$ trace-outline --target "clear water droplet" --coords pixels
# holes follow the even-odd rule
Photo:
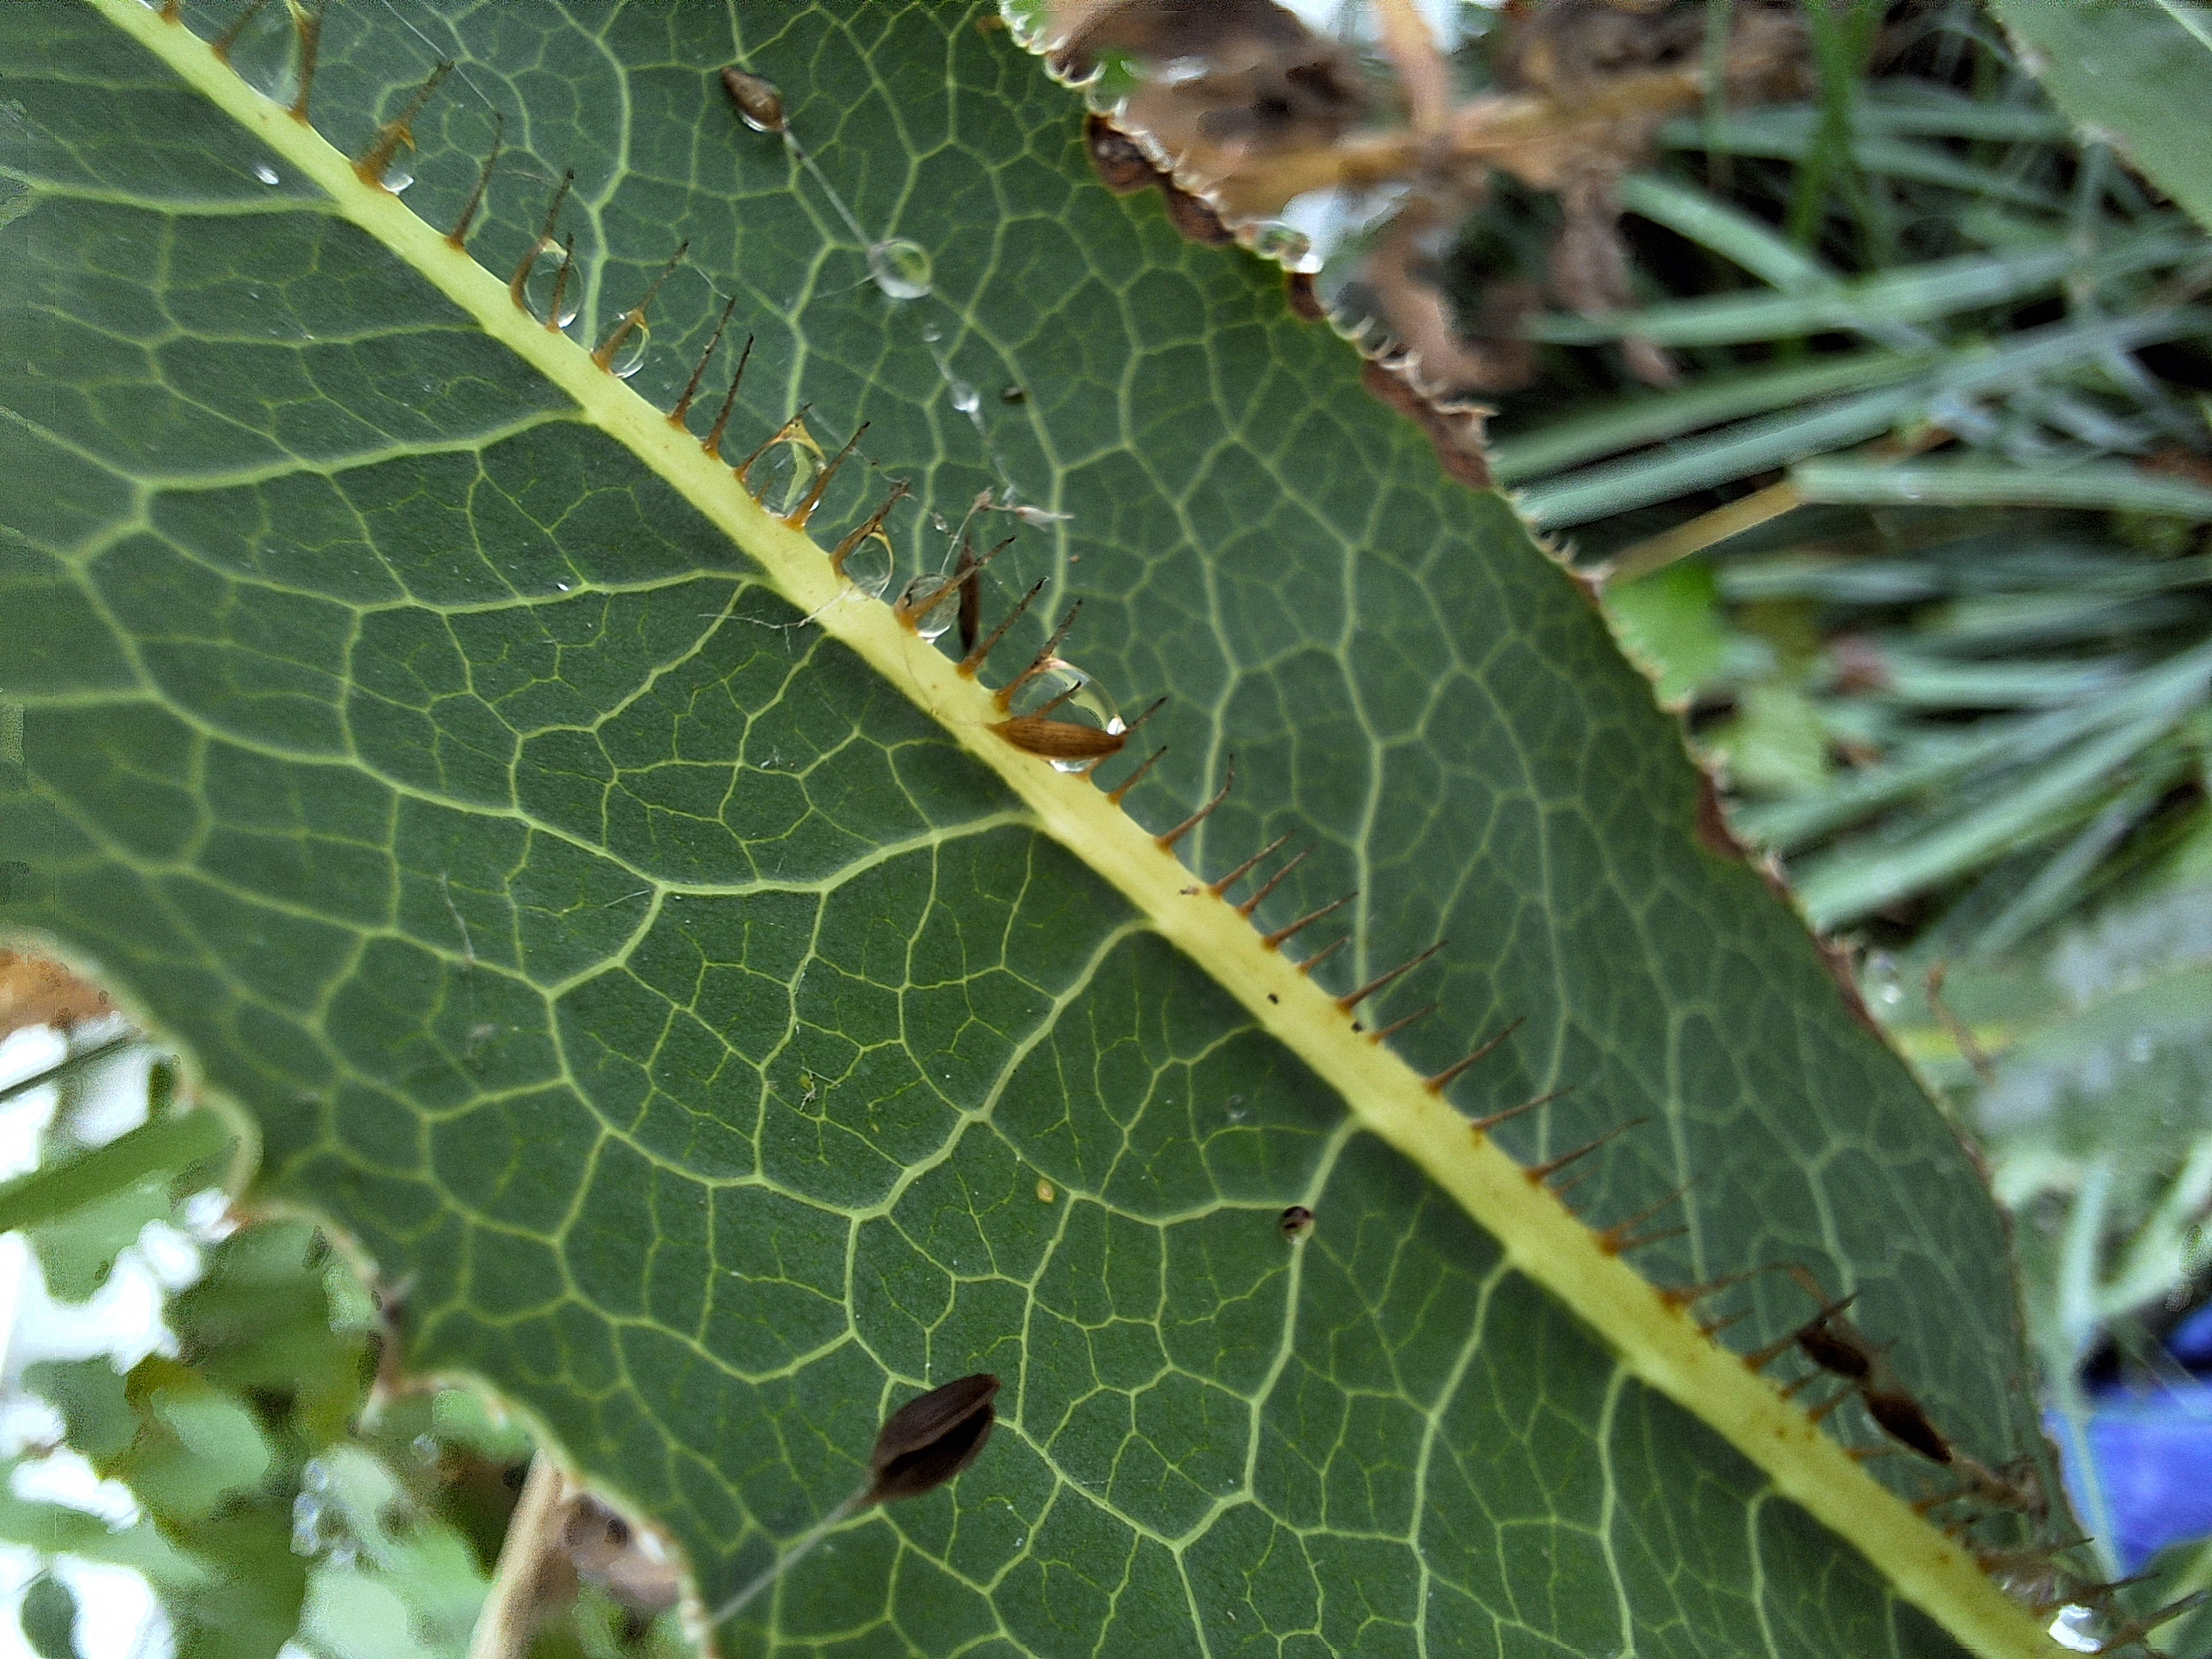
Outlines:
[[[902,591],[899,605],[909,612],[917,636],[926,641],[935,641],[949,629],[957,617],[957,609],[951,585],[942,576],[924,574],[910,579]]]
[[[786,516],[803,501],[824,465],[824,453],[802,422],[793,424],[787,435],[774,442],[750,467],[745,483],[765,509],[777,517]]]
[[[302,1492],[295,1496],[293,1507],[290,1548],[295,1554],[309,1557],[318,1554],[323,1547],[321,1528],[323,1504],[319,1498],[307,1492]]]
[[[925,325],[921,331],[921,337],[925,343],[934,344],[942,340],[942,330],[936,323],[931,323]]]
[[[1250,245],[1255,252],[1275,260],[1291,270],[1307,272],[1318,270],[1320,263],[1315,257],[1310,238],[1288,223],[1273,222],[1260,226],[1253,234]]]
[[[971,417],[976,415],[980,408],[980,395],[975,387],[963,381],[953,380],[950,387],[951,402],[957,411]]]
[[[933,265],[929,253],[918,244],[904,238],[890,238],[872,245],[867,251],[868,273],[880,290],[892,300],[908,301],[928,296],[933,288]]]
[[[1021,686],[1008,708],[1014,715],[1045,714],[1049,718],[1095,726],[1107,732],[1118,733],[1126,729],[1114,701],[1086,672],[1063,659],[1055,659]],[[1049,761],[1054,769],[1069,774],[1085,774],[1095,763],[1091,758],[1055,759]]]
[[[410,168],[399,160],[395,159],[386,165],[380,177],[380,182],[385,189],[395,194],[404,191],[415,181],[415,176]]]
[[[888,538],[879,530],[867,537],[848,554],[842,571],[846,578],[871,597],[881,598],[888,587],[895,568],[895,554]],[[925,633],[924,638],[935,637]]]
[[[631,329],[620,343],[609,360],[608,368],[616,377],[627,380],[636,373],[644,361],[649,337],[649,328],[641,323]]]
[[[274,186],[282,182],[280,174],[265,162],[256,162],[252,169],[255,177],[264,185]]]
[[[580,307],[580,290],[582,285],[577,273],[570,271],[564,285],[560,277],[568,257],[562,247],[543,242],[534,255],[524,285],[525,299],[533,317],[563,330],[574,321]],[[556,319],[549,316],[556,287],[561,293],[561,313]]]
[[[231,68],[248,86],[270,100],[289,106],[295,100],[299,88],[296,57],[297,40],[289,5],[270,3],[243,21],[229,45],[228,60]]]
[[[1231,1094],[1226,1103],[1226,1115],[1231,1122],[1242,1122],[1248,1115],[1246,1109],[1246,1097],[1241,1094]]]

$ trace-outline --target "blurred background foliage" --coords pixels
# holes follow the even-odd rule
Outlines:
[[[2030,1332],[2099,1576],[2147,1571],[2139,1609],[2212,1583],[2212,240],[2179,204],[2212,204],[2212,164],[2192,137],[2212,93],[2212,16],[2187,0],[2104,6],[2094,42],[2045,0],[1561,0],[1498,8],[1443,0],[1310,0],[1298,9],[1359,94],[1357,113],[1294,135],[1331,153],[1501,100],[1629,100],[1601,137],[1551,130],[1546,149],[1298,196],[1272,234],[1373,349],[1418,337],[1432,391],[1489,404],[1494,471],[1576,564],[1606,577],[1606,609],[1716,777],[1733,832],[1784,872],[1812,922],[1850,949],[1868,1005],[1983,1153],[2014,1224]],[[39,964],[0,956],[0,1154],[27,1172],[0,1190],[18,1286],[0,1404],[0,1531],[27,1651],[404,1659],[467,1652],[532,1454],[526,1432],[465,1389],[408,1386],[379,1370],[387,1310],[307,1221],[228,1208],[229,1132],[176,1099],[175,1073],[83,987]],[[527,1586],[539,1659],[693,1651],[653,1542],[573,1493]],[[1146,33],[1167,3],[1067,7],[1097,37],[1103,95],[1144,92]],[[2155,1634],[2174,1656],[2212,1654],[2212,1620],[2196,1613]],[[1244,187],[1217,155],[1217,201]]]

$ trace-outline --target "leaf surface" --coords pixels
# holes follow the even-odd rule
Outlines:
[[[2034,71],[2073,122],[2112,144],[2203,225],[2212,226],[2212,167],[2185,112],[2199,109],[2212,93],[2212,9],[2199,0],[1990,0],[1990,9],[2028,52]]]
[[[1499,501],[1446,481],[1415,428],[1366,396],[1350,349],[1290,314],[1273,267],[1179,240],[1152,200],[1115,201],[1089,179],[1078,108],[981,15],[938,9],[331,10],[313,90],[316,127],[356,154],[441,58],[457,69],[414,127],[410,206],[442,232],[475,183],[500,108],[507,144],[471,250],[504,281],[571,167],[577,340],[599,340],[688,237],[630,394],[521,313],[447,251],[126,1],[0,12],[10,91],[1,330],[27,362],[0,429],[0,688],[26,708],[0,830],[31,866],[6,915],[98,959],[259,1126],[264,1188],[331,1215],[400,1286],[412,1360],[483,1375],[686,1547],[712,1603],[854,1490],[882,1419],[918,1389],[981,1370],[1006,1379],[990,1447],[949,1489],[854,1518],[732,1625],[737,1652],[1947,1653],[1950,1640],[1895,1585],[1951,1547],[1908,1518],[1867,1559],[1780,1494],[1862,1478],[1812,1431],[1754,1463],[1733,1361],[1655,1389],[1630,1315],[1695,1329],[1646,1291],[1611,1325],[1529,1241],[1468,1218],[1481,1168],[1417,1082],[1516,1019],[1523,1023],[1452,1095],[1475,1114],[1571,1089],[1497,1138],[1533,1163],[1636,1119],[1572,1198],[1601,1226],[1691,1189],[1686,1232],[1632,1258],[1661,1285],[1802,1261],[1841,1290],[1946,1432],[1992,1466],[2039,1451],[2000,1224],[1952,1131],[1838,994],[1801,924],[1737,859],[1700,844],[1698,779],[1592,608]],[[1353,943],[1316,980],[1340,990],[1449,935],[1451,946],[1366,1018],[1442,1009],[1379,1051],[1201,891],[1182,899],[1099,795],[980,734],[943,662],[884,647],[883,613],[823,578],[662,420],[730,291],[756,343],[729,449],[740,455],[800,403],[915,495],[890,521],[899,577],[939,567],[980,489],[1055,512],[993,566],[997,610],[1036,579],[1087,605],[1068,653],[1126,706],[1166,691],[1168,757],[1128,801],[1155,828],[1183,817],[1237,755],[1237,793],[1180,848],[1208,877],[1291,829],[1317,850],[1255,913],[1271,928],[1356,885]],[[735,122],[713,77],[736,60],[777,82],[807,158]],[[2032,1624],[1978,1603],[1973,1577],[1933,1609],[1984,1651],[2036,1651]],[[1747,1347],[1809,1311],[1776,1277],[1729,1291]],[[896,301],[870,279],[869,246],[897,238],[927,256],[930,292]],[[826,545],[880,502],[883,481],[852,467],[813,526]],[[282,96],[279,46],[246,33],[232,61]],[[1910,1493],[1942,1478],[1896,1457],[1873,1467]],[[1828,1424],[1856,1445],[1879,1439],[1851,1406]]]

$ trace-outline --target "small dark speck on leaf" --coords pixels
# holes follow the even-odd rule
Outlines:
[[[949,1382],[908,1402],[885,1421],[869,1459],[872,1480],[860,1502],[862,1506],[922,1496],[954,1478],[974,1461],[988,1442],[994,1420],[994,1401],[1001,1382],[994,1375],[978,1373]]]
[[[1000,396],[1002,402],[1010,404],[1019,404],[1025,402],[1028,395],[1024,388],[1018,385],[1009,385],[1000,391]]]
[[[1271,992],[1267,994],[1267,1000],[1272,1004],[1279,1004],[1279,998],[1278,994]]]
[[[1285,1237],[1294,1242],[1304,1239],[1312,1232],[1315,1224],[1314,1212],[1306,1206],[1294,1205],[1285,1209],[1279,1219],[1280,1231]]]

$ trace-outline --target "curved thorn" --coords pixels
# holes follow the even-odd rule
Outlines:
[[[1601,1247],[1609,1255],[1619,1255],[1664,1237],[1675,1237],[1687,1231],[1686,1225],[1667,1233],[1636,1240],[1635,1230],[1657,1215],[1660,1212],[1685,1197],[1695,1183],[1687,1181],[1637,1212],[1606,1228],[1598,1236]]]
[[[1369,1034],[1371,1042],[1381,1043],[1391,1036],[1408,1028],[1437,1011],[1440,1005],[1432,1001],[1419,1009]]]
[[[510,297],[518,308],[528,311],[525,286],[538,254],[554,246],[553,234],[561,209],[574,183],[575,172],[571,168],[566,173],[553,196],[539,234],[526,251],[515,270],[509,284]]]
[[[667,416],[670,423],[680,429],[684,428],[690,407],[705,373],[717,349],[738,299],[734,291],[726,304],[708,343],[681,394]]]

